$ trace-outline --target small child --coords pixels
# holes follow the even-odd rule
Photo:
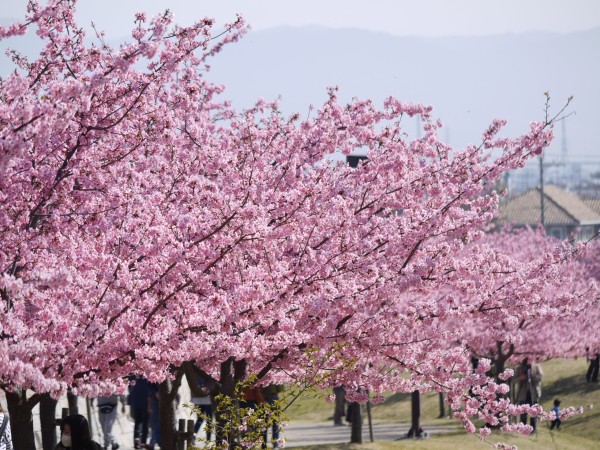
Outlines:
[[[561,423],[560,416],[560,405],[561,401],[559,399],[555,399],[553,404],[554,404],[553,408],[551,410],[555,415],[556,418],[551,422],[551,426],[550,429],[552,430],[556,426],[557,430],[561,429],[560,428]]]

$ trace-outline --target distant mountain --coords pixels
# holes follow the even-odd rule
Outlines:
[[[391,94],[405,101],[420,102],[431,105],[446,127],[441,136],[459,147],[476,141],[494,117],[509,119],[507,132],[512,134],[525,130],[530,121],[543,119],[544,91],[550,91],[554,111],[561,107],[569,96],[575,96],[570,111],[577,112],[566,121],[569,152],[573,155],[596,155],[595,161],[600,163],[600,138],[597,132],[600,115],[600,28],[570,34],[536,33],[500,35],[487,37],[448,37],[440,38],[402,37],[356,29],[333,29],[317,27],[284,28],[250,32],[238,43],[226,46],[211,62],[212,68],[206,77],[227,87],[224,95],[240,107],[250,106],[257,98],[275,99],[281,96],[282,110],[307,114],[309,104],[319,106],[326,97],[326,86],[340,86],[340,97],[346,101],[354,97],[371,98],[379,102]],[[25,53],[34,53],[35,37],[31,36],[24,40]],[[560,149],[560,129],[551,149],[551,153],[559,153]],[[8,73],[7,59],[0,59],[0,75]],[[416,124],[407,122],[406,131],[413,136],[416,132]]]

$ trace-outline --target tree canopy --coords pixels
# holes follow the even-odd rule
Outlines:
[[[46,6],[30,0],[26,21],[0,29],[0,37],[16,36],[34,27],[45,46],[35,61],[13,53],[14,71],[0,82],[0,253],[2,308],[0,319],[0,379],[7,390],[17,386],[59,395],[69,387],[90,396],[124,385],[123,376],[137,372],[156,382],[169,377],[171,368],[192,360],[209,376],[222,383],[225,373],[257,374],[260,379],[334,373],[320,381],[383,390],[435,389],[449,393],[465,424],[474,415],[517,413],[521,410],[496,400],[506,388],[485,375],[485,363],[475,372],[470,368],[466,337],[443,328],[444,321],[462,317],[518,318],[529,313],[522,306],[531,286],[546,283],[571,250],[562,248],[533,265],[521,264],[509,255],[469,250],[496,213],[498,194],[492,188],[503,172],[521,166],[549,144],[556,115],[531,124],[528,133],[514,138],[501,136],[502,120],[494,121],[476,144],[458,150],[440,141],[430,107],[389,98],[380,107],[365,99],[342,105],[331,88],[328,101],[305,117],[280,113],[277,104],[259,100],[252,109],[237,111],[224,99],[223,88],[202,78],[209,58],[246,29],[241,17],[215,36],[212,21],[206,18],[188,27],[173,26],[169,12],[148,20],[143,13],[136,14],[131,40],[114,49],[98,34],[90,45],[74,18],[75,0],[50,0]],[[449,288],[478,296],[477,308],[432,299],[433,293]],[[368,158],[355,169],[328,159],[334,153],[348,154],[367,151]],[[419,116],[425,135],[410,141],[402,129],[404,118]],[[510,295],[497,295],[498,284],[510,286]],[[469,388],[479,399],[465,408]],[[560,310],[560,305],[546,304],[549,314]]]

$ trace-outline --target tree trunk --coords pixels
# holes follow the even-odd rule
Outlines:
[[[166,380],[161,383],[159,387],[159,407],[160,445],[161,449],[175,449],[177,441],[177,432],[175,418],[175,401],[181,382],[184,372],[182,369],[177,369],[175,376],[175,380]]]
[[[356,444],[362,444],[362,408],[360,404],[356,402],[351,402],[348,407],[350,409],[351,421],[351,443]]]
[[[370,442],[374,442],[373,426],[372,422],[371,407],[371,403],[369,400],[366,404],[368,423]]]
[[[500,341],[496,341],[496,357],[491,361],[495,367],[495,372],[494,377],[497,383],[502,383],[503,381],[498,377],[505,369],[506,362],[514,353],[515,348],[513,343],[511,343],[506,351],[505,350],[504,342]]]
[[[44,394],[40,396],[40,423],[42,438],[42,446],[43,450],[53,450],[57,443],[56,409],[57,401],[48,394]]]
[[[67,395],[69,410],[69,415],[79,414],[78,405],[78,396],[75,395],[68,391]]]
[[[338,426],[342,426],[344,424],[344,420],[346,415],[345,410],[345,390],[343,386],[336,386],[333,390],[335,397],[334,415],[333,416],[334,421],[334,425]]]
[[[423,431],[420,426],[420,391],[416,390],[412,392],[411,401],[411,428],[406,436],[414,438],[421,437],[423,436]]]
[[[221,364],[220,378],[216,395],[220,394],[232,398],[236,409],[238,400],[235,396],[236,385],[246,378],[247,363],[244,361],[237,361],[231,357]],[[236,448],[237,444],[241,439],[241,433],[238,427],[233,424],[229,423],[232,419],[227,413],[227,411],[222,411],[216,404],[215,413],[215,417],[216,427],[215,432],[216,442],[227,442],[230,449]]]
[[[169,380],[165,380],[160,384],[159,391],[159,404],[160,426],[160,448],[170,448],[174,449],[176,445],[175,414],[175,409],[172,394],[172,382]]]
[[[445,394],[442,392],[440,392],[439,395],[439,409],[440,413],[439,414],[439,418],[444,418],[446,415]]]
[[[497,341],[496,344],[497,349],[495,357],[492,361],[494,368],[494,378],[497,384],[506,383],[502,379],[501,381],[500,376],[505,370],[507,361],[514,353],[515,348],[513,343],[511,343],[505,353],[504,351],[505,349],[504,342],[500,341]],[[509,380],[510,390],[508,395],[497,395],[498,398],[510,398],[514,392],[512,384],[513,380]],[[493,426],[490,424],[486,423],[486,426],[493,428],[499,428],[500,425]],[[509,424],[512,419],[512,416],[509,416]]]
[[[10,423],[14,450],[33,450],[36,448],[35,444],[33,420],[32,410],[39,400],[39,395],[35,394],[28,399],[25,391],[19,390],[13,392],[5,392],[10,419]]]
[[[505,370],[505,366],[507,358],[503,357],[500,357],[499,359],[495,361],[496,370],[495,377],[494,377],[496,382],[498,383],[502,383],[505,381],[502,381],[499,377],[499,375],[503,373]]]
[[[221,377],[216,395],[220,394],[232,398],[234,397],[235,385],[233,369],[233,358],[230,358],[221,364]],[[216,424],[215,435],[215,442],[229,442],[230,448],[235,440],[239,437],[235,436],[231,433],[227,434],[226,429],[227,423],[230,419],[221,409],[217,403],[215,410],[215,420]]]

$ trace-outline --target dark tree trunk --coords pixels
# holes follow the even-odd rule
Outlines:
[[[221,364],[221,376],[218,388],[217,395],[220,394],[232,398],[234,397],[235,385],[233,366],[234,358],[230,358]],[[239,440],[239,436],[236,436],[231,433],[227,434],[225,430],[227,429],[227,422],[230,420],[228,416],[222,412],[218,405],[215,405],[215,420],[216,424],[215,435],[216,442],[229,442],[231,447],[234,442]]]
[[[445,402],[445,394],[442,392],[440,392],[439,395],[439,418],[444,418],[446,415],[446,410],[445,412],[446,407]]]
[[[374,438],[372,421],[371,408],[371,403],[369,400],[366,404],[367,415],[369,432],[370,442],[374,442]]]
[[[420,426],[420,391],[416,390],[412,392],[411,401],[411,428],[408,433],[408,437],[414,438],[423,436],[423,431]]]
[[[175,418],[175,409],[172,394],[172,382],[169,380],[165,380],[160,384],[159,391],[160,439],[160,448],[176,448]]]
[[[10,423],[14,450],[35,450],[35,444],[32,409],[39,402],[39,395],[35,394],[28,399],[25,391],[18,390],[14,392],[5,392],[10,419]]]
[[[352,402],[347,406],[350,410],[351,420],[351,443],[356,444],[362,444],[362,408],[360,404],[356,402]]]
[[[334,425],[339,426],[343,425],[346,414],[345,409],[346,405],[345,398],[345,390],[343,386],[336,386],[333,390],[335,397],[335,402],[333,418],[334,422]]]
[[[67,395],[69,410],[69,415],[79,414],[78,405],[78,396],[75,395],[68,391]]]
[[[493,369],[493,376],[496,383],[501,384],[506,382],[500,379],[500,376],[505,370],[508,359],[513,356],[515,348],[513,342],[506,348],[504,341],[496,341],[496,353],[492,359]],[[497,399],[509,397],[513,394],[512,380],[510,380],[510,390],[508,395],[497,394]],[[492,425],[486,422],[486,426],[492,428],[499,428],[501,425]],[[511,419],[509,415],[509,424]]]
[[[221,377],[217,386],[217,390],[216,395],[220,394],[232,398],[237,406],[235,395],[236,385],[245,379],[246,375],[247,363],[244,361],[237,361],[233,358],[229,358],[221,364]],[[223,414],[218,405],[216,405],[215,417],[216,427],[215,434],[216,438],[216,442],[228,442],[231,449],[235,448],[237,444],[241,439],[240,432],[237,426],[233,426],[227,427],[228,423],[231,419],[227,414]],[[225,429],[229,429],[229,433],[226,433]]]
[[[159,411],[160,445],[161,449],[176,449],[177,437],[175,418],[175,401],[181,382],[184,372],[182,369],[178,369],[175,374],[175,380],[166,380],[161,383],[159,387]]]
[[[504,382],[498,377],[505,369],[507,360],[512,356],[513,356],[515,348],[513,343],[509,344],[508,349],[505,349],[504,342],[500,341],[496,341],[496,351],[495,358],[493,358],[492,362],[495,371],[494,376],[496,382],[500,383]]]
[[[505,381],[500,380],[499,375],[504,372],[507,358],[505,357],[500,357],[499,359],[495,361],[495,363],[496,373],[494,378],[497,383],[502,383]]]
[[[40,423],[42,439],[42,446],[43,450],[53,450],[57,443],[57,431],[56,410],[57,400],[53,399],[49,394],[44,394],[40,396]]]

